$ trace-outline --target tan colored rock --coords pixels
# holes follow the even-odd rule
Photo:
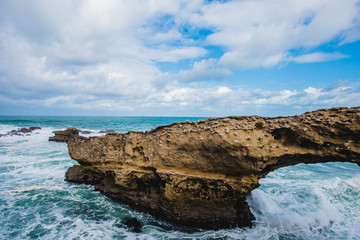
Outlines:
[[[270,172],[278,168],[299,163],[314,163],[335,161],[360,163],[360,107],[342,108],[324,109],[291,117],[263,118],[257,116],[214,118],[195,122],[175,123],[165,126],[160,126],[148,132],[133,132],[96,137],[85,140],[69,140],[68,147],[70,156],[82,165],[69,168],[65,177],[69,181],[95,185],[95,189],[110,197],[126,203],[135,208],[152,214],[163,219],[179,224],[212,229],[241,226],[251,226],[253,218],[245,198],[251,191],[259,186],[259,179],[264,177]],[[246,129],[233,127],[247,125]]]

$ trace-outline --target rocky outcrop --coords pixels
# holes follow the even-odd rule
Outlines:
[[[137,219],[133,217],[134,218],[130,218],[126,220],[124,224],[130,229],[128,230],[130,230],[134,232],[139,233],[141,232],[141,228],[142,228],[141,224]]]
[[[13,131],[8,132],[5,134],[0,134],[0,137],[9,136],[29,136],[30,134],[31,133],[36,130],[40,130],[42,128],[40,127],[33,127],[35,126],[28,128],[20,128],[16,130],[11,130]]]
[[[80,132],[81,131],[75,128],[67,128],[66,130],[62,131],[54,131],[55,136],[49,137],[49,141],[62,142],[67,142],[72,139],[80,139],[84,140],[88,138],[79,135]]]
[[[259,179],[264,177],[270,172],[278,168],[299,163],[315,163],[335,161],[360,163],[360,107],[325,109],[289,117],[268,118],[259,116],[214,118],[194,122],[176,123],[166,126],[160,126],[148,132],[133,132],[96,137],[85,140],[71,140],[68,144],[70,157],[78,161],[80,165],[73,166],[66,172],[66,179],[69,181],[94,185],[97,190],[112,198],[128,204],[132,207],[178,224],[211,229],[226,227],[234,227],[251,226],[254,218],[246,201],[246,197],[251,191],[259,186]]]

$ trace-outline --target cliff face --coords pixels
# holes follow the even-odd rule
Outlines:
[[[110,197],[126,203],[133,207],[178,224],[213,229],[225,227],[250,226],[253,218],[245,198],[251,191],[259,186],[259,179],[278,168],[299,163],[314,163],[335,161],[360,163],[360,107],[355,108],[337,108],[320,110],[289,117],[265,118],[256,116],[215,118],[194,122],[176,123],[166,126],[161,126],[147,132],[131,132],[124,134],[113,134],[100,137],[93,137],[87,140],[71,140],[68,144],[70,157],[78,161],[80,165],[73,166],[66,172],[66,181],[91,184],[98,190]]]

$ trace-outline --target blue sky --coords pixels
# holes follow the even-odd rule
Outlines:
[[[111,0],[104,1],[90,0],[26,0],[10,1],[0,0],[0,115],[100,115],[143,116],[197,116],[260,115],[269,116],[298,114],[314,109],[341,106],[360,106],[360,0],[271,0],[210,1],[198,0],[135,0],[131,1]]]

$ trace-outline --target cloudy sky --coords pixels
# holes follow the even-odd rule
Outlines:
[[[360,0],[252,0],[226,1],[192,0],[29,0],[0,0],[0,115],[112,115],[135,116],[192,116],[259,115],[269,116],[298,114],[309,110],[337,106],[360,106]]]

